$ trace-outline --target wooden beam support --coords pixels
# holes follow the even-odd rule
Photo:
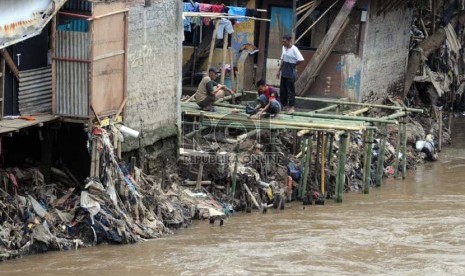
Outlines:
[[[221,80],[220,82],[223,86],[224,84],[226,68],[227,67],[225,67],[228,54],[228,42],[229,36],[227,32],[225,31],[223,34],[223,38],[222,61],[221,76]]]
[[[216,38],[219,25],[219,19],[217,19],[215,23],[215,28],[213,32],[212,40],[211,41],[210,50],[208,58],[207,71],[211,67],[214,50],[215,50]]]
[[[5,61],[5,62],[10,70],[13,74],[16,79],[19,80],[19,71],[13,60],[8,52],[4,49],[2,49],[1,52],[2,55]]]
[[[296,82],[296,94],[300,96],[304,94],[311,86],[314,82],[326,60],[338,41],[338,39],[343,32],[346,28],[350,19],[349,16],[357,1],[358,0],[346,0],[343,6],[337,16],[314,55]]]
[[[314,3],[314,5],[303,15],[301,17],[296,23],[295,27],[296,29],[308,18],[319,5],[321,2],[321,0],[315,0]]]

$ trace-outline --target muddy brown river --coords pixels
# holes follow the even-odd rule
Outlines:
[[[465,275],[465,119],[454,123],[453,145],[443,150],[439,161],[420,166],[414,171],[410,171],[406,180],[387,179],[381,188],[374,188],[369,195],[353,193],[346,194],[342,204],[336,204],[330,201],[324,206],[308,206],[304,210],[301,204],[292,205],[280,212],[273,210],[264,215],[258,213],[246,214],[237,214],[225,222],[224,226],[212,226],[205,222],[196,222],[193,226],[161,239],[125,246],[102,246],[65,252],[54,252],[41,255],[30,256],[0,264],[0,275],[132,275],[361,275]]]

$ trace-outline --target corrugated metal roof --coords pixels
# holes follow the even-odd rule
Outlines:
[[[0,0],[0,49],[17,43],[36,35],[40,34],[42,30],[61,7],[65,4],[66,0]]]
[[[18,100],[19,110],[21,115],[27,115],[43,113],[50,113],[52,110],[52,70],[50,66],[46,67],[19,72],[19,87]]]

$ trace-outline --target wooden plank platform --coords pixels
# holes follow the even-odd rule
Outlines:
[[[21,129],[30,127],[35,126],[40,126],[44,123],[56,120],[60,117],[59,116],[51,115],[47,114],[45,115],[40,115],[32,116],[36,119],[34,120],[27,120],[18,118],[16,119],[4,119],[0,121],[0,134],[10,133],[13,132],[17,132]]]

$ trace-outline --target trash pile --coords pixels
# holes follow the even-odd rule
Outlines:
[[[97,145],[99,159],[99,176],[86,179],[85,185],[78,184],[71,174],[57,168],[52,168],[52,183],[45,183],[44,177],[37,168],[11,168],[0,171],[1,180],[0,189],[0,261],[27,254],[44,252],[52,250],[63,250],[105,243],[123,244],[132,243],[145,239],[156,238],[164,234],[172,233],[171,228],[177,228],[189,225],[194,218],[209,218],[224,217],[223,207],[205,193],[193,193],[179,186],[179,178],[175,175],[169,175],[169,185],[163,189],[160,182],[154,176],[146,175],[136,167],[131,168],[117,159],[109,134],[103,129],[93,130],[92,140]]]

